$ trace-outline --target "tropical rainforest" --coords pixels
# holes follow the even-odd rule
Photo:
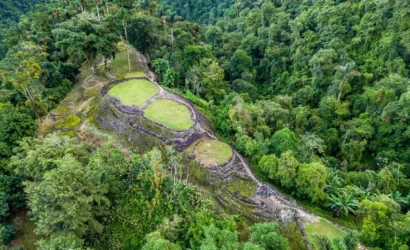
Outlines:
[[[233,249],[324,249],[347,250],[362,248],[405,250],[410,248],[410,2],[405,0],[49,0],[1,1],[0,7],[0,249],[97,249]],[[188,170],[202,168],[192,157],[165,145],[159,145],[146,152],[138,152],[100,129],[99,140],[65,131],[57,124],[54,129],[46,130],[44,123],[82,80],[91,75],[113,74],[110,69],[123,45],[128,53],[121,66],[131,70],[130,47],[144,55],[162,88],[185,97],[203,114],[219,138],[242,154],[258,178],[345,232],[340,236],[331,238],[317,232],[311,237],[294,223],[285,225],[275,220],[247,220],[245,211],[223,211],[215,205],[207,185],[200,186],[188,176],[196,173]],[[78,124],[78,116],[65,116],[65,124]]]

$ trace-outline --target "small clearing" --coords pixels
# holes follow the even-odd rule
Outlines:
[[[220,165],[226,163],[232,158],[233,154],[232,148],[228,145],[220,141],[214,140],[202,140],[195,144],[195,148],[194,153],[195,157],[203,164],[208,167],[216,165]]]
[[[238,192],[243,196],[250,197],[254,196],[258,188],[258,184],[248,179],[243,179],[236,177],[232,180],[230,181],[226,188],[227,188],[229,192],[234,193]]]
[[[123,77],[127,79],[128,78],[140,78],[147,77],[147,75],[145,71],[146,70],[140,69],[139,70],[132,72],[128,73]]]
[[[81,119],[78,116],[74,115],[70,115],[60,120],[56,123],[56,128],[59,129],[72,129],[76,127],[81,123]]]
[[[126,52],[121,52],[116,54],[116,58],[112,61],[112,72],[116,75],[121,75],[126,73],[129,72],[128,60],[128,56]],[[137,67],[136,62],[132,54],[130,55],[131,71],[133,71],[137,69]]]
[[[145,116],[149,119],[153,121],[161,124],[171,129],[179,131],[183,131],[188,129],[192,127],[195,123],[190,117],[191,116],[191,112],[188,107],[184,105],[177,102],[166,99],[162,99],[157,101],[156,101],[149,105],[145,111]]]
[[[320,221],[306,225],[305,229],[310,241],[314,244],[317,249],[320,249],[315,245],[317,244],[314,235],[318,234],[319,235],[323,235],[329,238],[330,242],[331,241],[336,238],[340,238],[344,236],[345,234],[344,232],[324,219],[321,219]]]
[[[158,93],[158,89],[155,85],[150,82],[146,80],[131,80],[119,84],[114,86],[108,93],[111,96],[119,98],[123,104],[131,106],[134,105],[141,107],[146,103],[148,99],[152,98],[154,96]]]

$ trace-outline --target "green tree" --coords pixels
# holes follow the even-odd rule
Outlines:
[[[324,191],[326,183],[327,176],[327,172],[326,168],[322,163],[318,162],[313,162],[311,163],[305,163],[300,165],[298,169],[297,175],[295,181],[298,189],[297,193],[301,194],[302,196],[306,195],[314,202],[325,199],[325,195]]]
[[[78,141],[67,136],[62,136],[58,133],[54,133],[46,136],[47,137],[31,138],[28,137],[19,142],[19,147],[15,148],[13,157],[10,160],[9,169],[13,170],[17,174],[33,180],[41,180],[46,172],[57,167],[61,163],[63,158],[67,155],[73,156],[80,160],[82,160],[86,153],[84,146],[78,143]]]
[[[32,114],[24,107],[14,106],[10,103],[0,103],[0,138],[1,158],[8,159],[12,154],[12,149],[18,145],[18,141],[27,136],[31,136],[36,132],[37,126],[33,118]],[[3,163],[5,165],[7,164]]]
[[[276,175],[278,170],[278,167],[279,159],[273,154],[269,155],[263,155],[258,164],[258,167],[262,172],[267,174],[270,179],[276,179]]]
[[[288,152],[283,153],[280,158],[279,160],[277,176],[280,181],[281,184],[286,187],[290,187],[294,186],[294,182],[297,175],[297,172],[300,164],[294,156],[293,156],[291,151],[286,151]]]
[[[142,250],[165,250],[163,249],[172,250],[179,250],[183,249],[179,246],[175,244],[174,244],[167,240],[163,238],[160,234],[156,233],[153,233],[147,236],[147,242],[142,248]]]
[[[183,53],[184,67],[185,69],[189,69],[194,66],[199,64],[205,59],[211,59],[212,57],[212,52],[210,47],[208,46],[190,45],[185,47]]]
[[[252,66],[252,58],[244,51],[240,49],[236,50],[231,59],[229,63],[230,67],[230,71],[231,77],[232,80],[240,78],[244,72],[246,72],[250,71],[250,67]]]
[[[40,47],[29,43],[27,44],[21,44],[22,50],[15,53],[10,53],[6,59],[7,66],[7,70],[0,70],[0,74],[4,79],[6,81],[10,82],[16,90],[20,92],[26,99],[26,105],[30,107],[40,121],[42,116],[47,112],[47,104],[42,101],[41,91],[37,85],[42,71],[39,57],[45,56]],[[24,47],[27,47],[28,52],[23,50]],[[34,53],[38,53],[40,55],[34,55]]]
[[[320,154],[324,154],[326,149],[326,146],[323,139],[322,139],[315,134],[308,133],[308,134],[303,135],[301,138],[302,144],[303,142],[303,147],[307,149],[308,152],[310,152],[309,157],[309,161],[312,161],[313,156],[318,153]]]
[[[315,234],[314,237],[315,241],[317,245],[317,249],[320,250],[333,250],[331,242],[327,236],[323,235]]]
[[[32,218],[36,223],[36,232],[48,236],[54,236],[64,232],[70,232],[81,238],[85,236],[91,237],[102,233],[104,228],[101,219],[106,216],[111,202],[105,196],[108,192],[108,187],[103,181],[103,175],[104,173],[93,171],[84,166],[71,156],[67,155],[61,159],[56,168],[47,171],[41,181],[33,182],[25,182],[26,187],[25,191],[28,197],[28,204],[31,211]]]
[[[130,19],[130,15],[126,8],[120,8],[119,12],[118,13],[118,17],[121,21],[121,23],[124,33],[126,44],[128,61],[128,65],[129,71],[131,71],[131,67],[130,52],[128,34],[128,20]]]
[[[64,22],[60,24],[57,29],[52,30],[53,35],[56,39],[56,46],[61,49],[76,63],[80,64],[84,61],[88,62],[89,65],[93,74],[97,73],[98,56],[104,56],[105,58],[113,56],[117,49],[117,43],[120,39],[116,30],[117,27],[113,27],[104,21],[100,23],[90,19],[83,15],[78,15],[77,17]]]
[[[377,184],[378,184],[378,188],[383,192],[386,193],[391,192],[396,190],[395,184],[396,186],[396,181],[391,171],[388,167],[384,167],[378,174],[379,180]]]
[[[343,95],[345,90],[348,83],[349,79],[353,77],[357,77],[361,76],[361,73],[352,69],[355,67],[355,63],[354,62],[350,62],[343,66],[337,66],[335,69],[339,71],[341,73],[342,77],[342,78],[339,82],[339,91],[337,99],[340,101],[342,96],[342,93]]]
[[[204,229],[205,238],[204,239],[200,247],[201,250],[212,250],[216,249],[231,250],[237,250],[239,247],[238,236],[237,232],[232,232],[228,230],[220,229],[216,227],[213,225],[210,226]]]
[[[249,228],[251,233],[251,237],[250,241],[260,246],[264,249],[269,250],[286,250],[290,249],[288,243],[285,238],[282,237],[278,232],[278,225],[272,222],[270,223],[259,223]]]
[[[164,32],[161,28],[161,20],[157,18],[150,16],[142,15],[138,15],[131,18],[128,23],[128,33],[129,41],[137,50],[146,55],[153,55],[158,47],[164,43]]]
[[[266,249],[256,244],[254,244],[250,242],[247,242],[243,244],[243,250],[263,250]]]
[[[221,99],[225,95],[226,85],[224,81],[224,72],[222,68],[220,68],[218,63],[210,59],[202,59],[199,65],[194,65],[188,73],[186,79],[186,86],[194,92],[195,94],[206,97],[208,100],[215,99]]]
[[[270,143],[271,151],[275,153],[277,156],[281,156],[281,154],[289,150],[293,151],[296,150],[299,144],[299,141],[298,141],[294,132],[287,128],[278,131],[273,135],[271,140]]]
[[[348,193],[345,191],[340,192],[337,196],[333,195],[328,196],[329,204],[329,205],[336,217],[340,217],[341,215],[346,216],[350,213],[355,214],[357,209],[359,205],[359,201],[354,197],[352,193]]]
[[[375,246],[385,247],[389,245],[393,241],[397,238],[396,232],[394,224],[399,220],[400,214],[400,205],[391,199],[384,195],[376,197],[373,201],[363,200],[360,204],[358,213],[363,219],[360,236],[364,243]]]
[[[174,36],[174,32],[175,24],[182,20],[182,17],[177,15],[177,11],[167,10],[165,14],[161,18],[164,26],[164,30],[167,25],[169,25],[171,32],[171,42],[172,46],[174,45],[174,41],[175,37]]]
[[[48,239],[45,239],[41,240],[37,243],[38,247],[39,250],[64,250],[68,249],[73,250],[83,250],[84,241],[81,239],[76,235],[70,232],[59,232],[52,236]]]
[[[6,224],[2,223],[1,225],[0,223],[0,243],[3,245],[9,245],[12,240],[16,237],[15,227],[14,226],[10,224]]]

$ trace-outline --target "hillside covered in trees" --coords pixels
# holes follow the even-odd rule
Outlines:
[[[7,30],[12,26],[17,24],[21,15],[26,13],[33,8],[36,4],[44,2],[43,0],[21,0],[17,1],[9,0],[4,0],[0,2],[0,41],[4,39],[6,38]],[[0,42],[0,59],[2,59],[5,55],[7,48]]]
[[[0,68],[0,247],[7,249],[260,249],[357,249],[359,243],[377,249],[410,249],[410,2],[402,0],[222,0],[216,1],[126,0],[70,1],[47,1],[21,17],[39,1],[1,1]],[[254,196],[263,199],[270,196],[289,201],[293,212],[299,203],[322,220],[301,224],[296,220],[289,223],[244,209]],[[225,176],[221,182],[210,169],[224,169],[226,158],[249,162],[256,177],[271,185],[270,192],[260,192],[266,185],[254,190],[247,180]],[[199,127],[195,133],[211,136],[208,127],[225,142],[200,147],[185,131]],[[154,98],[175,96],[178,103],[160,102]],[[154,134],[163,141],[155,144],[147,138]],[[235,154],[228,144],[241,153],[245,159]],[[170,147],[175,142],[187,145],[179,147]],[[189,104],[202,114],[190,111]],[[206,123],[206,130],[199,126],[198,122]],[[227,200],[234,206],[220,205]],[[161,88],[152,85],[157,79]],[[226,197],[222,189],[231,190]],[[162,111],[171,110],[171,117]]]

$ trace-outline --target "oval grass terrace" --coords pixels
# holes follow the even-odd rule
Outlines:
[[[139,107],[143,107],[149,99],[153,97],[158,94],[159,90],[156,86],[147,80],[139,79],[131,79],[133,80],[128,80],[115,85],[115,86],[108,91],[108,95],[118,98],[122,103],[128,106],[134,105]]]
[[[231,147],[225,143],[217,140],[210,140],[202,139],[196,142],[195,142],[193,146],[193,151],[192,149],[194,155],[201,163],[207,167],[210,167],[218,165],[222,165],[228,162],[233,156],[233,151]]]
[[[155,122],[174,130],[178,131],[182,131],[187,130],[192,127],[196,123],[190,118],[192,113],[185,105],[171,100],[165,99],[162,99],[155,101],[147,107],[144,111],[144,116],[149,119]]]

